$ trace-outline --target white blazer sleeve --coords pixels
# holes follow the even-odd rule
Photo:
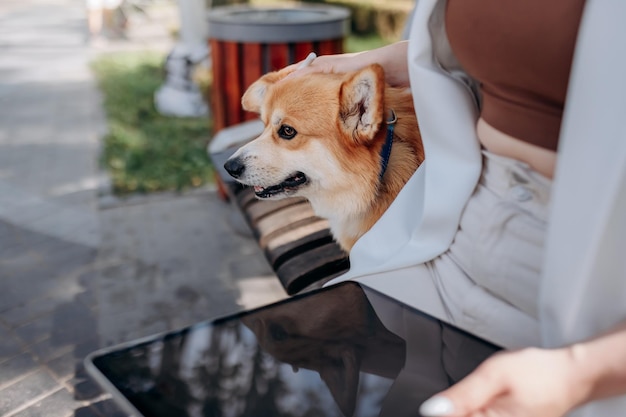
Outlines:
[[[547,347],[561,346],[589,338],[626,319],[626,32],[623,21],[626,16],[626,1],[588,1],[580,28],[569,86],[552,197],[552,208],[546,245],[546,254],[540,301],[540,319],[544,342]],[[609,400],[591,404],[571,414],[578,417],[626,416],[626,396]]]

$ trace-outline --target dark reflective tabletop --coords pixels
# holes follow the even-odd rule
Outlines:
[[[348,282],[299,296],[259,309],[210,322],[205,322],[177,331],[93,353],[86,361],[91,374],[108,389],[126,410],[147,417],[216,417],[273,416],[282,417],[417,416],[420,402],[465,376],[498,348],[359,284]]]

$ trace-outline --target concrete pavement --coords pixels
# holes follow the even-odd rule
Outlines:
[[[285,296],[253,240],[234,234],[228,223],[232,211],[209,188],[184,194],[166,193],[100,205],[99,189],[106,180],[98,166],[99,140],[106,128],[98,91],[87,64],[94,54],[117,49],[168,48],[168,29],[156,20],[130,26],[129,39],[91,49],[87,43],[84,4],[79,0],[3,0],[0,4],[0,230],[0,417],[48,416],[123,416],[108,397],[87,378],[80,362],[93,349],[274,301]],[[161,10],[162,17],[171,18],[175,10]]]

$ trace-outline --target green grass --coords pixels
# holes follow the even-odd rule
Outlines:
[[[210,118],[180,118],[164,116],[158,113],[154,107],[153,94],[163,82],[162,67],[164,56],[157,53],[142,52],[105,54],[91,63],[104,97],[104,104],[108,121],[108,133],[105,137],[102,162],[111,174],[114,192],[118,194],[172,190],[182,190],[213,182],[213,171],[205,149],[210,138]]]
[[[345,41],[344,46],[346,52],[359,52],[367,50],[373,49],[384,46],[390,43],[390,42],[377,35],[370,35],[366,36],[349,36]]]

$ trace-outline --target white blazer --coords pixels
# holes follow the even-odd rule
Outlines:
[[[570,79],[561,133],[557,166],[553,183],[551,209],[539,303],[540,307],[538,326],[541,337],[534,344],[555,347],[586,339],[626,319],[626,30],[623,22],[626,17],[626,2],[622,0],[587,1],[580,27]],[[470,80],[456,68],[447,41],[443,24],[445,0],[418,0],[413,18],[408,59],[411,83],[419,94],[413,95],[425,147],[426,161],[416,172],[378,223],[354,245],[350,256],[351,270],[330,283],[348,279],[360,281],[439,317],[446,315],[425,301],[431,288],[420,286],[411,275],[411,271],[447,250],[454,238],[462,211],[478,180],[481,168],[481,155],[475,129],[478,112]],[[598,402],[581,409],[572,415],[589,417],[626,415],[626,397]],[[485,328],[468,330],[495,341],[499,335],[489,334],[488,323]]]

